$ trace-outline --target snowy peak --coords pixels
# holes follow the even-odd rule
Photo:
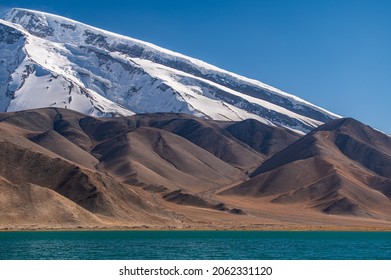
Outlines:
[[[16,111],[34,108],[49,107],[60,107],[72,109],[88,114],[96,116],[109,115],[130,115],[134,113],[123,108],[111,101],[86,88],[76,79],[70,75],[65,74],[67,69],[63,67],[65,60],[60,56],[61,47],[50,42],[29,34],[19,25],[0,20],[0,36],[1,62],[3,66],[0,70],[0,111]]]
[[[46,37],[49,35],[53,35],[54,29],[49,26],[44,13],[22,9],[12,9],[5,15],[4,20],[15,23],[19,24],[25,28],[31,34],[38,37]]]
[[[92,115],[127,115],[135,113],[164,112],[180,112],[217,120],[241,120],[253,118],[270,125],[284,126],[299,131],[306,132],[338,116],[292,95],[257,81],[223,70],[199,60],[176,53],[145,42],[106,31],[59,16],[25,9],[11,9],[1,22],[0,49],[8,49],[8,54],[0,54],[2,60],[13,61],[15,57],[23,58],[18,65],[7,66],[7,71],[1,74],[0,102],[4,111],[10,111],[47,106],[71,108]],[[18,33],[25,41],[19,43],[18,53],[11,53],[17,36]]]

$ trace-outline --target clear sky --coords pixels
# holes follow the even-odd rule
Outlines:
[[[227,70],[256,79],[293,94],[340,115],[353,117],[376,128],[391,134],[391,1],[387,0],[252,0],[170,0],[86,1],[76,0],[40,1],[16,1],[0,0],[0,15],[8,8],[15,7],[29,8],[54,13],[105,29],[152,43],[205,61]]]

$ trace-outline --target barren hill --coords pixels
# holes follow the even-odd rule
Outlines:
[[[247,120],[240,122],[225,122],[201,119],[190,115],[171,113],[144,114],[117,118],[97,118],[66,109],[49,108],[0,114],[0,229],[69,228],[169,227],[256,228],[304,228],[318,226],[338,228],[348,225],[356,227],[389,227],[391,222],[390,198],[391,192],[391,141],[389,137],[352,119],[334,120],[303,136],[286,129],[268,126],[255,120]]]
[[[232,195],[266,197],[273,203],[282,205],[287,204],[302,204],[308,207],[330,214],[335,214],[385,218],[390,218],[391,162],[391,138],[351,118],[332,121],[318,128],[283,150],[277,153],[262,164],[250,175],[251,179],[225,191],[221,194]]]

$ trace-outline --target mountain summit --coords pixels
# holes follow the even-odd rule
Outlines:
[[[59,16],[36,11],[15,8],[9,11],[0,23],[0,111],[6,112],[43,107],[59,107],[71,109],[94,116],[124,116],[136,113],[170,112],[185,113],[208,119],[237,121],[252,118],[270,125],[281,126],[306,133],[312,129],[339,116],[329,112],[299,98],[255,80],[249,79],[218,68],[202,61],[179,54],[142,41],[123,36],[96,28]]]

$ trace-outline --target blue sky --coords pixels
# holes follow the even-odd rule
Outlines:
[[[239,0],[208,0],[186,1],[175,0],[81,1],[68,0],[60,1],[12,1],[2,0],[0,4],[0,14],[10,7],[20,7],[34,9],[59,14],[98,27],[146,41],[205,61],[227,70],[264,82],[305,99],[317,105],[343,116],[350,116],[386,132],[391,134],[391,1],[385,0],[319,0],[315,1],[303,0]]]

